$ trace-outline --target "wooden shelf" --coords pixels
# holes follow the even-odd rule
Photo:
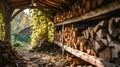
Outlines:
[[[107,16],[110,16],[108,14],[112,12],[120,9],[120,0],[116,0],[118,1],[115,1],[105,6],[101,7],[99,7],[99,8],[84,14],[79,17],[74,18],[64,21],[60,23],[55,24],[55,26],[58,26],[66,24],[74,23],[79,21],[90,20],[94,20],[104,18]],[[107,15],[106,16],[106,14],[107,14]]]
[[[84,52],[78,51],[80,50],[74,49],[72,48],[62,44],[61,42],[55,41],[55,45],[56,44],[61,47],[75,56],[84,60],[98,67],[120,67],[120,66],[112,63],[107,62],[102,59],[88,54]]]

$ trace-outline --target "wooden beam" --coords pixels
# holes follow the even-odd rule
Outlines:
[[[16,9],[23,8],[30,7],[30,4],[22,4],[24,5],[19,5],[11,7],[11,9]]]
[[[55,10],[55,8],[59,10],[61,10],[60,7],[52,4],[50,4],[44,1],[40,0],[38,0],[38,2],[46,5],[46,6],[53,7]]]
[[[58,3],[54,2],[51,0],[44,0],[50,4],[55,5],[60,7],[61,5]]]
[[[61,3],[70,4],[70,3],[64,0],[51,0],[57,3]]]
[[[32,4],[28,1],[23,1],[25,2],[22,2],[14,4],[10,4],[10,7],[19,7],[24,5],[28,5]]]
[[[120,67],[120,65],[115,64],[107,62],[102,59],[95,56],[90,55],[84,52],[80,51],[76,49],[74,49],[65,45],[64,45],[61,43],[57,41],[54,42],[54,43],[61,47],[63,46],[65,50],[77,57],[82,59],[98,67]]]
[[[66,10],[69,9],[70,7],[69,3],[66,4],[66,3],[58,1],[59,0],[51,0],[53,1],[48,0],[47,1],[52,3],[59,4],[62,10]],[[67,9],[65,8],[66,6],[67,8]]]
[[[55,12],[59,11],[60,10],[53,7],[47,6],[41,3],[37,2],[36,4],[40,7],[47,8],[53,10]]]
[[[17,2],[17,3],[22,1],[26,1],[24,0],[5,0],[3,1],[10,2]]]

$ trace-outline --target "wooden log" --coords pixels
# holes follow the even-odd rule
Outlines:
[[[103,27],[107,27],[108,25],[107,21],[104,21],[104,20],[100,22],[93,28],[95,29],[93,29],[95,33],[100,29]]]
[[[88,27],[88,32],[90,33],[93,28],[94,27]]]
[[[118,41],[112,41],[109,46],[114,48],[111,48],[112,54],[112,59],[115,58],[119,57],[118,56],[118,52],[120,51],[119,47],[120,49],[120,42]]]
[[[81,42],[79,36],[77,39],[76,46],[79,51],[80,49],[80,44]]]
[[[91,55],[96,56],[96,54],[93,49],[89,49],[91,48],[87,49],[87,54]]]
[[[86,31],[84,31],[86,30],[82,31],[83,36],[86,38]]]
[[[113,38],[118,37],[116,36],[120,33],[120,29],[116,22],[115,23],[114,18],[113,18],[109,20],[109,24],[108,29],[110,35],[112,35],[112,37],[115,37]]]
[[[99,53],[99,57],[103,59],[105,60],[103,61],[107,61],[110,62],[111,60],[111,54],[112,56],[111,51],[109,47],[103,50],[103,51]]]
[[[107,39],[101,39],[103,38],[100,39],[102,43],[106,46],[108,46],[109,45]]]
[[[80,4],[83,9],[85,6],[86,0],[81,0],[81,3]]]
[[[96,1],[97,0],[91,0],[91,7],[92,9],[96,8],[96,4],[97,6]]]
[[[84,14],[86,12],[85,8],[82,8],[82,13]]]
[[[82,51],[82,52],[87,50],[87,40],[83,40],[82,42],[81,40],[80,47],[80,51]]]
[[[107,35],[107,40],[109,45],[110,44],[112,40],[112,37],[109,35]]]
[[[95,34],[93,30],[91,30],[90,34],[91,38],[95,38],[96,35]]]
[[[107,33],[108,35],[108,30],[106,29],[99,29],[96,33],[99,38],[106,38]]]
[[[115,20],[115,21],[119,26],[120,28],[120,17],[116,17]]]
[[[90,5],[91,7],[90,0],[86,0],[85,7],[86,12],[90,11]]]
[[[80,16],[82,13],[82,9],[80,5],[78,5],[78,15]]]
[[[101,5],[104,1],[105,0],[97,0],[97,5]]]
[[[99,47],[97,50],[98,53],[102,51],[102,50],[106,48],[106,45],[100,40],[102,39],[96,36],[95,40],[99,43],[97,44],[100,45],[100,49]]]
[[[98,51],[101,47],[99,43],[97,42],[99,41],[94,41],[94,44],[93,44],[96,51],[98,52]]]
[[[88,29],[86,30],[85,31],[86,35],[86,39],[89,39],[90,37]]]

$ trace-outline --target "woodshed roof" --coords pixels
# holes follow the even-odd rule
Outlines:
[[[4,2],[9,8],[10,9],[14,10],[15,9],[20,9],[33,8],[37,8],[44,12],[45,13],[50,13],[46,11],[48,11],[48,10],[52,12],[52,14],[54,14],[58,11],[64,11],[69,9],[70,8],[70,4],[71,5],[77,0],[0,0],[0,2]]]

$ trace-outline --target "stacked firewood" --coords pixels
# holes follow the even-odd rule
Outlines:
[[[87,39],[89,43],[89,44],[93,49],[97,55],[98,56],[102,58],[107,61],[111,61],[111,60],[115,61],[119,61],[117,60],[119,59],[115,60],[116,57],[117,59],[120,55],[119,56],[120,48],[119,50],[120,46],[120,17],[116,17],[118,18],[112,18],[109,20],[108,21],[104,20],[100,22],[94,27],[88,27],[88,29],[87,29],[82,32],[86,40]]]
[[[69,46],[69,47],[77,49],[83,51],[87,50],[86,49],[85,45],[87,44],[87,40],[82,36],[80,38],[78,34],[80,34],[76,31],[78,31],[77,27],[75,27],[72,25],[68,27],[64,27],[66,28],[63,30],[58,31],[55,36],[57,41],[61,42],[65,45]]]
[[[58,23],[71,18],[75,17],[80,16],[85,13],[90,11],[91,10],[92,10],[98,7],[99,6],[100,6],[106,1],[104,0],[78,0],[69,8],[71,9],[65,12],[57,12],[56,16],[54,16],[54,23]]]
[[[15,48],[12,48],[12,47],[9,41],[4,41],[0,40],[0,66],[5,66],[12,62],[16,61],[16,60],[20,59],[20,57],[17,52]]]
[[[86,52],[91,55],[92,55],[102,58],[106,61],[113,61],[118,64],[120,64],[119,62],[120,60],[120,48],[119,50],[120,46],[120,17],[114,17],[108,20],[104,20],[99,22],[98,24],[93,27],[89,27],[81,32],[80,34],[79,32],[80,36],[76,35],[78,34],[78,28],[77,28],[72,25],[69,27],[65,27],[65,29],[58,32],[58,34],[56,36],[57,40],[63,43],[63,44],[73,48],[77,49],[81,51]],[[63,41],[62,39],[63,37]]]

